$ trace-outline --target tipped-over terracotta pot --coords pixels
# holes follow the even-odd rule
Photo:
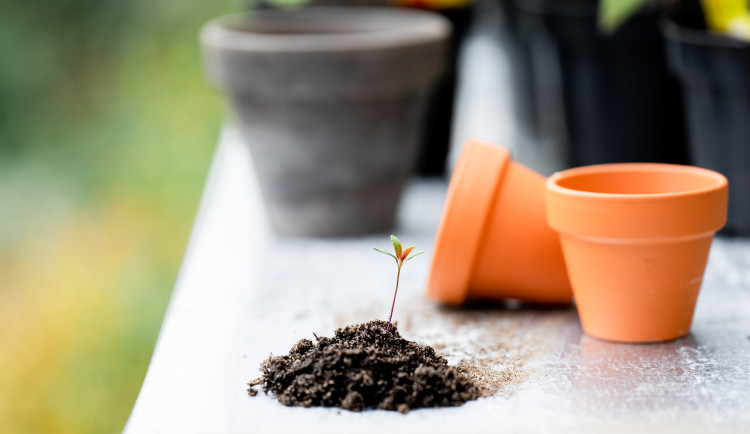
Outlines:
[[[545,219],[545,178],[512,160],[506,148],[472,139],[466,144],[457,164],[448,189],[446,204],[436,238],[432,263],[427,288],[427,295],[447,304],[460,304],[469,298],[484,299],[513,299],[541,303],[569,303],[573,299],[557,234],[549,228]]]
[[[715,232],[725,224],[727,212],[727,179],[719,173],[695,167],[663,164],[626,163],[590,166],[572,169],[555,174],[547,180],[547,215],[550,226],[559,232],[580,318],[585,332],[595,338],[623,342],[646,342],[672,340],[686,335],[689,331],[711,243]]]

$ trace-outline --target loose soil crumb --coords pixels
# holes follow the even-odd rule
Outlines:
[[[386,332],[386,321],[375,320],[367,323],[337,329],[333,338],[315,336],[318,344],[304,338],[293,346],[288,355],[271,357],[261,364],[262,377],[250,382],[248,392],[252,396],[258,393],[254,386],[261,386],[266,394],[270,391],[283,404],[289,406],[316,406],[337,407],[358,412],[368,407],[405,413],[414,408],[456,406],[489,393],[476,386],[468,376],[457,369],[448,365],[445,358],[436,354],[433,348],[402,339],[394,325]]]

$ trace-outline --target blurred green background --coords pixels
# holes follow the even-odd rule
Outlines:
[[[71,0],[39,1],[0,0],[0,305],[0,433],[105,433],[121,431],[141,386],[184,251],[222,119],[221,97],[206,84],[201,67],[198,33],[201,24],[213,16],[229,12],[233,5],[230,1]]]

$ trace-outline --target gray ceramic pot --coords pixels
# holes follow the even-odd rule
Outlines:
[[[402,190],[414,168],[423,114],[430,89],[444,69],[446,42],[451,30],[447,21],[433,13],[395,8],[353,7],[312,7],[297,11],[266,10],[216,19],[204,25],[201,35],[209,77],[227,92],[240,129],[249,146],[272,224],[277,231],[284,234],[324,236],[349,235],[386,230],[392,226]]]

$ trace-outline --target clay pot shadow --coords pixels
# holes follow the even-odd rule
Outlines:
[[[439,310],[446,313],[459,312],[506,312],[510,313],[519,312],[537,312],[541,313],[550,312],[561,312],[566,311],[575,312],[574,306],[569,303],[538,303],[512,299],[497,300],[487,299],[471,299],[459,306],[453,305],[440,305]]]

